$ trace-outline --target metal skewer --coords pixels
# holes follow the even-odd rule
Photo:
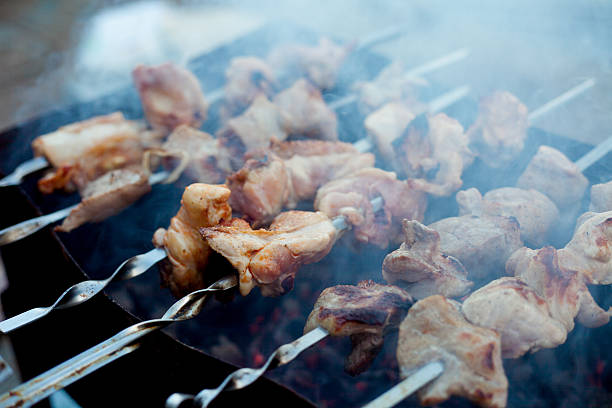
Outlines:
[[[24,176],[48,167],[49,165],[48,161],[43,157],[36,157],[22,163],[10,174],[1,179],[0,180],[0,187],[2,187],[20,184]]]
[[[207,288],[190,293],[173,304],[161,318],[140,322],[125,329],[114,336],[65,362],[0,396],[0,407],[29,407],[54,392],[73,383],[109,363],[139,348],[141,344],[137,340],[149,333],[163,328],[174,322],[190,319],[198,315],[202,308],[210,292],[224,291],[237,286],[237,277],[233,275],[222,278]]]
[[[548,102],[533,111],[527,116],[530,121],[535,121],[547,113],[555,109],[565,103],[571,100],[580,95],[594,86],[596,82],[593,78],[589,78],[578,85],[574,87]]]
[[[29,236],[50,224],[61,220],[67,217],[72,210],[76,208],[79,204],[76,204],[49,214],[30,219],[6,228],[0,230],[0,246],[12,243]],[[154,185],[160,183],[168,177],[169,173],[165,171],[162,171],[157,173],[152,174],[149,179],[149,184]]]

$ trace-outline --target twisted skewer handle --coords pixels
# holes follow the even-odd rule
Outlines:
[[[78,204],[60,210],[53,213],[31,219],[6,228],[0,231],[0,246],[2,246],[17,241],[30,235],[52,223],[60,220],[68,216],[68,215]]]

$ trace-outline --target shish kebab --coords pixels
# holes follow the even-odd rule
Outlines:
[[[84,302],[103,290],[110,282],[135,277],[144,272],[161,260],[167,258],[170,252],[170,260],[174,259],[171,248],[177,245],[181,247],[185,245],[188,250],[184,248],[178,251],[189,254],[195,251],[200,258],[211,249],[200,249],[200,245],[191,241],[191,230],[197,234],[195,227],[214,226],[227,216],[222,215],[215,218],[203,221],[201,215],[196,215],[196,211],[202,210],[202,198],[211,203],[210,209],[206,209],[206,214],[212,214],[211,210],[216,210],[221,206],[227,206],[230,215],[232,211],[226,202],[230,191],[226,189],[215,189],[198,187],[198,185],[191,185],[186,190],[183,196],[181,209],[171,223],[167,238],[161,237],[156,231],[156,241],[160,242],[160,247],[133,257],[121,264],[110,277],[104,280],[80,282],[67,289],[52,306],[41,308],[35,308],[0,322],[0,331],[7,333],[46,315],[56,308],[64,308],[73,306]],[[459,89],[460,92],[454,91],[432,102],[432,109],[443,109],[444,105],[439,102],[450,103],[465,95],[465,89]],[[182,294],[192,291],[182,287],[182,291],[173,291]],[[196,222],[196,226],[190,226],[192,222]],[[449,95],[455,97],[449,100]],[[185,273],[190,273],[188,268]],[[187,235],[182,236],[185,231]]]
[[[112,214],[107,211],[93,217],[92,221],[100,221],[105,218],[104,214],[112,215],[134,201],[149,189],[145,182],[140,183],[128,182],[131,173],[119,170],[109,176],[110,180],[118,180],[114,189],[104,188],[109,178],[107,174],[98,181],[91,182],[92,186],[84,189],[84,197],[88,200],[81,206],[76,205],[59,211],[26,221],[0,231],[0,246],[13,242],[39,230],[49,224],[69,217],[59,229],[69,231],[88,221],[87,214],[92,212],[91,208],[101,207],[96,201],[104,201],[104,205],[118,197],[125,201],[127,205],[105,205],[113,208]],[[181,151],[186,148],[192,147],[193,143],[204,143],[201,148],[212,149],[206,156],[212,159],[216,150],[213,146],[208,146],[207,140],[201,139],[205,134],[193,130],[183,129],[179,126],[162,148],[172,149],[174,153],[166,152],[169,156],[175,155],[183,159],[187,156],[191,158],[195,152]],[[426,63],[411,70],[404,74],[411,79],[416,73],[422,74],[458,61],[468,55],[466,50],[460,50]],[[208,165],[204,165],[204,169],[194,170],[197,181],[214,182],[222,173],[208,170]],[[158,115],[152,113],[147,115],[151,122],[161,122],[157,125],[173,126],[177,123],[168,124],[168,117],[176,119],[174,115]],[[264,140],[244,144],[251,149],[260,146]],[[144,106],[155,105],[145,100],[153,98],[141,93]],[[220,129],[221,134],[229,134],[232,138],[232,127]],[[236,125],[240,129],[249,123],[249,119],[244,119],[248,122],[240,124],[236,121]],[[162,66],[158,68],[162,74],[169,69]],[[237,156],[242,156],[243,151],[230,152]],[[264,95],[259,96],[264,99],[260,103],[269,103]],[[345,104],[334,104],[336,110]],[[195,82],[195,77],[187,75],[191,79]],[[174,172],[169,179],[175,179]],[[254,104],[261,100],[256,97]],[[162,180],[162,176],[157,176],[156,179]],[[98,199],[98,195],[102,195],[102,200]],[[125,200],[125,196],[129,196],[130,200]],[[293,93],[303,91],[296,89]],[[206,180],[198,180],[204,176]],[[122,117],[116,119],[125,121]],[[308,87],[304,81],[303,86]],[[134,188],[142,185],[142,188]],[[178,165],[177,170],[182,168]]]
[[[296,46],[285,46],[276,53],[275,61],[285,65],[290,63],[287,57],[292,54],[298,60],[302,59],[299,66],[293,68],[306,74],[315,84],[319,84],[324,89],[332,84],[335,78],[335,73],[318,64],[311,69],[307,65],[309,60],[314,61],[326,57],[333,62],[337,69],[350,51],[361,51],[386,41],[389,41],[404,35],[406,30],[401,26],[393,26],[370,35],[358,42],[334,51],[335,44],[325,39],[321,40],[322,50],[318,50],[314,47]],[[194,104],[192,114],[193,118],[185,118],[184,113],[178,117],[159,116],[151,123],[155,128],[170,129],[180,123],[188,123],[196,119],[200,121],[206,120],[206,111],[208,106],[215,103],[224,97],[225,89],[222,87],[209,92],[208,103],[193,95],[189,98]],[[20,184],[24,176],[48,167],[50,163],[43,157],[36,157],[20,164],[13,172],[0,180],[0,187]],[[460,54],[452,53],[457,57],[449,59],[448,64],[467,56],[467,50]],[[141,74],[144,76],[143,81],[139,81],[144,87],[147,83],[146,70]],[[152,107],[151,112],[160,111],[162,107]],[[172,90],[166,89],[171,94]],[[191,77],[188,81],[192,81]]]

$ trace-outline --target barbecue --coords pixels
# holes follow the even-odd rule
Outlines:
[[[427,300],[429,296],[440,293],[448,297],[464,296],[473,286],[472,279],[480,284],[494,276],[491,272],[506,264],[510,265],[528,262],[537,263],[545,255],[550,254],[561,271],[573,271],[581,277],[571,289],[585,309],[577,309],[573,315],[560,308],[560,315],[551,316],[554,305],[564,299],[549,300],[544,296],[537,280],[526,275],[500,279],[480,289],[464,301],[463,312],[467,317],[467,306],[479,295],[492,291],[491,301],[496,301],[496,284],[509,293],[519,293],[518,286],[524,292],[529,292],[534,306],[534,315],[542,317],[550,326],[560,330],[551,344],[523,347],[524,351],[555,346],[564,341],[576,314],[581,323],[596,326],[603,324],[608,312],[595,308],[585,283],[594,284],[608,284],[609,257],[599,252],[589,258],[584,256],[597,243],[609,238],[607,215],[585,215],[579,220],[576,235],[565,248],[558,250],[548,247],[538,250],[521,248],[524,241],[536,246],[546,243],[547,227],[543,230],[529,231],[522,227],[540,224],[529,219],[534,216],[533,210],[524,210],[518,222],[507,216],[515,214],[512,204],[523,210],[522,202],[532,204],[536,200],[544,208],[540,216],[552,216],[547,225],[554,223],[555,206],[549,197],[534,190],[504,189],[496,195],[472,190],[465,191],[472,193],[470,208],[461,211],[472,215],[462,215],[451,222],[443,220],[425,227],[425,193],[435,196],[444,196],[457,190],[464,182],[455,180],[474,159],[466,140],[462,140],[456,147],[449,151],[440,150],[437,156],[438,164],[424,164],[420,157],[417,166],[402,166],[412,172],[402,175],[418,179],[399,180],[393,173],[374,168],[371,162],[338,174],[337,178],[326,169],[318,172],[329,178],[308,189],[304,195],[293,189],[294,196],[266,213],[257,222],[266,229],[253,229],[259,226],[231,216],[236,208],[233,199],[234,189],[219,185],[193,184],[184,191],[181,208],[167,229],[156,232],[154,240],[156,246],[165,250],[155,249],[150,253],[156,256],[145,263],[144,269],[167,255],[168,268],[162,267],[164,279],[177,297],[206,286],[217,277],[208,276],[208,258],[223,254],[239,272],[238,286],[243,294],[247,294],[254,286],[259,286],[263,295],[280,295],[293,288],[297,270],[301,265],[319,261],[329,253],[339,235],[337,229],[352,228],[351,237],[360,245],[367,243],[384,248],[404,242],[396,254],[383,264],[383,277],[407,290],[397,288],[397,292]],[[308,146],[345,146],[344,150],[354,156],[336,161],[343,165],[354,164],[354,157],[373,157],[356,151],[352,146],[335,141],[273,141],[269,147],[253,151],[247,155],[254,165],[259,162],[265,165],[270,158],[283,164],[297,156],[301,159]],[[349,332],[354,349],[347,366],[353,373],[362,372],[383,346],[381,334],[397,326],[399,319],[396,315],[388,329],[376,329],[375,333]],[[457,249],[453,249],[453,239],[462,236],[455,232],[476,222],[488,223],[499,237],[488,249],[496,254],[496,259],[483,258],[484,254],[466,255],[464,242],[455,242]],[[180,144],[180,137],[199,139],[216,146],[236,146],[236,138],[249,142],[247,138],[239,138],[240,123],[224,129],[225,136],[217,136],[225,145],[217,143],[208,134],[180,124],[169,137]],[[420,392],[425,401],[444,399],[458,391],[452,383],[458,376],[452,374],[451,367],[445,365],[443,374]],[[437,116],[424,117],[425,122],[414,115],[400,136],[403,143],[415,143],[437,125],[431,121]],[[472,383],[465,395],[480,403],[500,405],[504,386],[500,376],[493,374],[496,390],[493,399]],[[401,373],[405,376],[440,357],[420,355],[400,361]],[[597,209],[605,205],[605,185],[593,185],[592,208]],[[281,212],[283,208],[292,208],[305,199],[313,199],[316,212],[296,210]],[[253,100],[268,110],[278,87],[274,92]],[[406,192],[406,198],[415,202],[403,207],[394,202],[401,194],[403,188]],[[459,168],[441,170],[440,163],[445,164],[458,155]],[[465,320],[465,330],[480,333],[471,318]],[[402,263],[407,263],[416,276],[403,276]],[[372,282],[359,284],[360,289],[373,289],[382,286]],[[370,183],[377,186],[402,186],[386,189],[370,190],[364,187]],[[218,170],[221,165],[200,166],[202,173]],[[207,219],[201,219],[201,213],[191,208],[210,208],[206,213]],[[308,344],[328,335],[317,331]],[[309,320],[309,330],[316,327],[316,322],[324,325],[323,320]],[[479,370],[473,364],[483,361],[477,359],[468,363],[468,370]],[[239,152],[252,150],[242,142],[238,146]],[[334,293],[333,287],[327,293],[332,300],[343,292]],[[333,160],[323,155],[322,164],[334,164]],[[506,350],[502,335],[496,348]],[[410,92],[406,92],[395,101],[410,99]],[[116,357],[133,350],[132,346],[126,346]],[[200,197],[212,198],[212,203],[199,203]],[[193,256],[179,257],[183,247]],[[455,301],[446,301],[456,312],[457,308]],[[185,160],[197,161],[197,153]],[[497,209],[510,202],[512,208]],[[449,116],[443,115],[444,122],[453,121]],[[324,331],[334,334],[333,325]],[[531,195],[521,197],[522,191],[529,191]],[[252,201],[243,198],[245,208]],[[369,177],[380,182],[364,182]],[[444,347],[454,347],[458,344],[446,343]],[[276,129],[283,129],[279,118]],[[206,269],[205,275],[193,272]],[[590,324],[586,318],[597,316]],[[296,178],[297,173],[289,173],[288,177]],[[287,260],[299,253],[298,259]],[[476,250],[480,246],[474,236]],[[301,86],[303,91],[307,85],[304,81]],[[325,308],[323,302],[315,307]],[[440,388],[441,392],[427,393]],[[512,197],[508,199],[502,193],[507,193]],[[244,210],[239,210],[238,215],[245,214]],[[292,182],[301,187],[304,183]],[[518,204],[511,202],[519,197]],[[287,241],[296,247],[286,246]],[[452,353],[462,353],[455,348]],[[216,177],[223,178],[221,171]],[[436,305],[423,310],[435,309]],[[543,339],[549,331],[544,330]],[[331,221],[334,216],[340,221]],[[400,344],[403,339],[400,329]],[[142,186],[150,188],[148,182]],[[67,385],[70,381],[57,384]],[[599,310],[594,316],[592,310]],[[450,175],[455,178],[448,182]],[[424,146],[426,150],[435,148]],[[246,220],[256,220],[256,216]],[[466,134],[461,130],[458,135]],[[491,324],[479,324],[486,327]]]

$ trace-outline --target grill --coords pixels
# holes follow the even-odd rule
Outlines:
[[[193,392],[215,386],[237,366],[257,366],[278,346],[301,336],[305,320],[322,288],[371,278],[381,282],[380,267],[387,252],[341,241],[323,261],[300,269],[294,290],[281,298],[263,298],[256,290],[249,296],[210,302],[198,318],[178,324],[147,337],[141,349],[92,374],[67,389],[83,407],[115,405],[119,394],[128,406],[161,406],[171,392]],[[100,224],[84,226],[68,234],[57,235],[47,230],[1,250],[11,284],[2,299],[8,317],[34,307],[52,303],[63,289],[83,279],[106,277],[121,261],[151,248],[150,239],[156,227],[165,226],[176,212],[186,179],[171,185],[156,186],[151,193],[120,214]],[[136,279],[111,286],[107,293],[78,308],[61,311],[11,334],[24,379],[29,379],[105,339],[138,320],[157,317],[174,301],[168,291],[160,289],[158,273],[151,271]],[[313,406],[341,407],[363,405],[398,381],[398,371],[395,357],[396,335],[390,335],[371,369],[355,379],[343,373],[342,366],[349,349],[349,339],[329,339],[304,353],[294,362],[267,375],[271,380],[260,381],[245,391],[222,394],[218,406],[233,406],[251,401],[272,401],[272,405]],[[600,406],[612,403],[612,372],[608,364],[612,335],[610,325],[595,330],[577,326],[562,346],[503,363],[510,383],[508,406]],[[0,134],[0,170],[6,174],[31,155],[29,143],[36,136],[53,130],[62,125],[120,109],[129,118],[143,117],[137,95],[131,88],[92,102],[63,108]],[[229,59],[243,55],[262,55],[281,42],[313,43],[319,35],[293,26],[271,25],[196,59],[188,66],[200,80],[205,91],[222,87]],[[510,168],[494,171],[477,160],[464,175],[464,188],[475,187],[484,192],[495,187],[512,185],[541,144],[555,146],[574,161],[593,147],[532,128],[522,157]],[[36,189],[35,177],[29,177],[21,187],[0,190],[5,210],[0,217],[0,228],[72,204],[76,198],[56,194],[43,197]],[[328,103],[347,95],[354,80],[371,78],[389,61],[376,54],[359,51],[346,60],[336,88],[324,96]],[[338,111],[340,139],[351,143],[364,137],[363,120],[353,104]],[[431,200],[424,223],[457,213],[454,197]],[[477,103],[470,99],[445,110],[466,128],[475,118]],[[584,172],[591,183],[606,182],[612,177],[611,154]],[[213,106],[203,130],[213,133],[219,128],[218,104]],[[591,288],[594,296],[603,307],[611,306],[612,298],[604,287]],[[551,244],[560,245],[572,235],[570,229],[562,230]],[[420,97],[426,101],[444,91],[433,85]],[[470,406],[466,401],[452,399],[447,406]]]

